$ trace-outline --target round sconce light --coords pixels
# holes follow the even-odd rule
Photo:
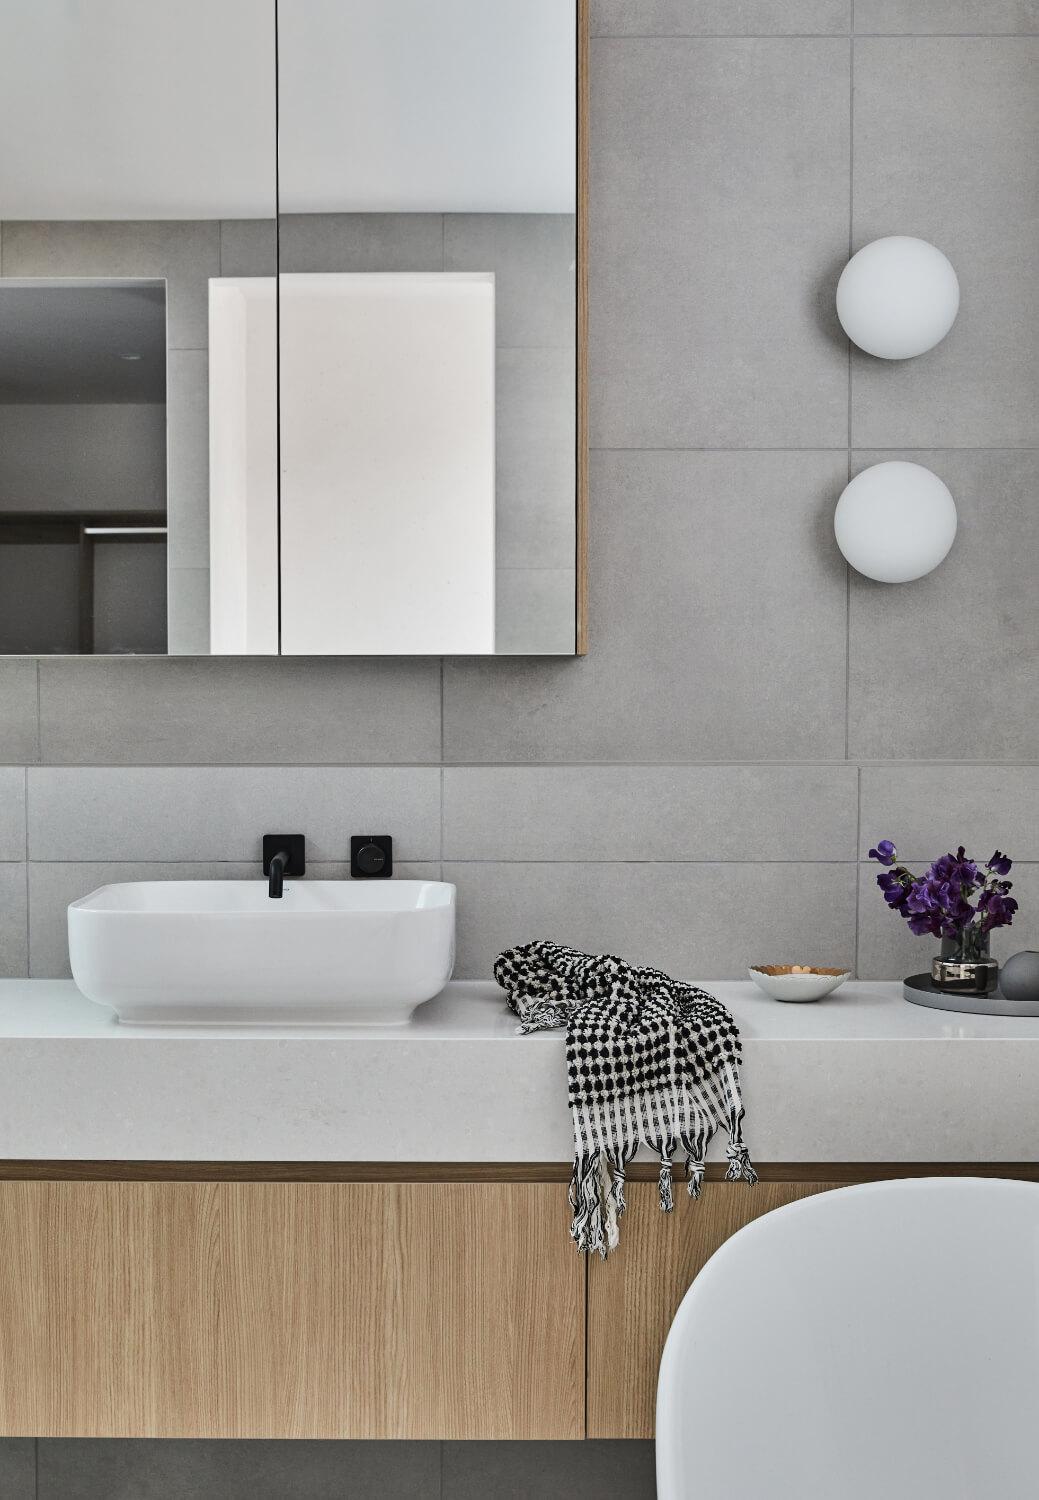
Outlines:
[[[899,360],[917,356],[935,347],[951,330],[959,309],[959,286],[956,272],[947,257],[932,244],[911,236],[889,236],[869,243],[853,256],[840,276],[836,294],[837,315],[846,334],[860,349],[882,359]]]
[[[868,578],[887,583],[907,582],[924,576],[940,564],[951,548],[957,529],[957,510],[952,495],[941,479],[926,467],[903,461],[890,461],[871,466],[852,479],[840,496],[833,521],[838,547],[852,567]]]

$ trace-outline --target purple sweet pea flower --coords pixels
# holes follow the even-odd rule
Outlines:
[[[979,900],[979,909],[982,915],[982,931],[989,931],[996,927],[1010,925],[1018,908],[1018,903],[1001,889],[992,889],[983,892]],[[1009,882],[1003,884],[1009,887]]]
[[[941,935],[941,923],[935,915],[926,912],[912,913],[907,918],[907,922],[910,929],[916,935],[930,934],[937,937]]]
[[[963,846],[936,859],[924,875],[915,876],[903,866],[895,866],[896,850],[892,840],[880,840],[869,856],[889,867],[876,877],[887,904],[901,916],[915,934],[956,939],[969,932],[988,933],[992,928],[1011,924],[1018,903],[1008,895],[1013,883],[1000,878],[1012,868],[1009,858],[997,850],[983,870],[967,856]]]

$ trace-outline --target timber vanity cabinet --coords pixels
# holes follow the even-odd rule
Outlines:
[[[717,1168],[696,1205],[677,1194],[676,1212],[666,1217],[655,1206],[655,1181],[632,1181],[621,1247],[605,1264],[578,1256],[568,1236],[565,1166],[457,1166],[9,1162],[0,1167],[0,1430],[4,1436],[476,1439],[560,1439],[652,1436],[657,1362],[678,1301],[702,1264],[727,1237],[753,1218],[798,1197],[853,1181],[948,1170],[1036,1178],[1035,1167],[766,1167],[756,1188],[721,1183]]]

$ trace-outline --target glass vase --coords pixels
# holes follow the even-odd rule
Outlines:
[[[980,925],[971,925],[955,936],[942,939],[940,956],[932,960],[931,978],[935,988],[946,993],[984,996],[995,992],[998,976],[998,963],[990,956],[990,932],[981,932]]]

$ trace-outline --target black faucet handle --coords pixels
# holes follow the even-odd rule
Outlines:
[[[386,835],[351,836],[351,856],[350,873],[353,878],[369,879],[392,878],[393,870],[392,838]]]
[[[264,834],[262,841],[263,875],[269,877],[271,860],[281,852],[287,856],[283,872],[284,876],[297,877],[305,875],[305,836],[301,834]]]

